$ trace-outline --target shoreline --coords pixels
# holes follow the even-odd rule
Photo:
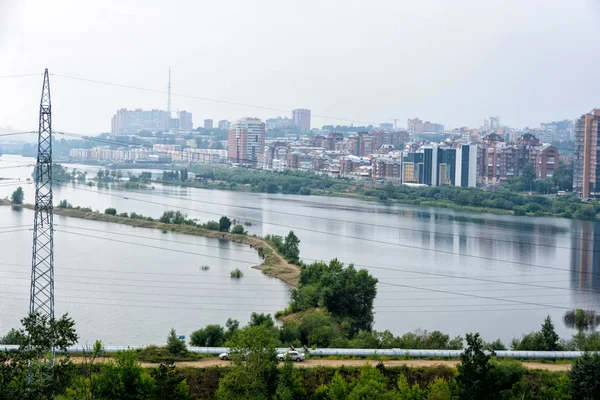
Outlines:
[[[403,204],[415,206],[430,207],[461,212],[515,216],[522,217],[549,217],[563,219],[590,221],[598,221],[598,218],[593,219],[583,218],[577,218],[573,215],[569,217],[556,214],[552,211],[523,212],[523,214],[518,214],[513,210],[499,208],[481,207],[459,204],[449,201],[443,201],[432,199],[420,200],[381,199],[376,196],[369,196],[357,193],[329,191],[322,189],[309,189],[313,192],[308,196],[332,197],[352,199],[369,202],[375,202],[383,204]],[[266,193],[264,192],[254,192],[250,190],[230,189],[231,182],[225,181],[213,182],[209,183],[205,182],[193,182],[185,183],[172,181],[152,180],[148,183],[157,183],[169,186],[185,187],[212,190],[216,190],[247,193]],[[163,166],[155,164],[154,165],[136,166],[135,169],[147,169],[151,171],[162,171],[166,168],[177,168],[177,165],[173,165]],[[90,163],[82,160],[78,161],[61,162],[65,165],[78,164],[108,168],[103,164]],[[114,168],[131,169],[133,164],[116,164]],[[219,165],[202,165],[204,166],[218,168],[227,168]],[[484,192],[481,188],[476,190]],[[524,195],[519,193],[513,193],[517,195]],[[286,194],[281,191],[276,193]],[[219,186],[224,183],[226,186]]]
[[[251,268],[259,270],[265,275],[276,278],[293,287],[297,286],[300,273],[300,267],[289,263],[271,246],[263,239],[259,237],[210,230],[189,225],[177,225],[139,219],[135,219],[73,209],[55,207],[53,210],[54,214],[64,216],[88,220],[114,223],[133,227],[151,229],[204,237],[211,239],[224,240],[248,245],[258,253],[262,252],[264,261],[259,265],[254,266]],[[9,201],[0,199],[0,206],[20,207],[33,210],[34,206],[30,204],[14,205]]]

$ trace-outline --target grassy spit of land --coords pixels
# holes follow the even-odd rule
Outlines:
[[[115,223],[139,228],[154,229],[160,230],[164,232],[172,232],[221,240],[226,240],[247,245],[254,249],[262,255],[264,261],[259,265],[252,267],[260,270],[266,275],[274,277],[292,286],[297,286],[300,273],[300,267],[289,263],[268,243],[260,237],[209,230],[194,226],[182,224],[178,225],[162,223],[157,221],[150,221],[142,219],[133,219],[114,215],[110,215],[92,211],[92,212],[79,210],[71,208],[59,208],[55,207],[53,212],[57,215],[96,221]],[[0,200],[0,205],[11,205],[10,200]],[[21,206],[12,206],[32,209],[35,207],[30,204],[25,204]]]

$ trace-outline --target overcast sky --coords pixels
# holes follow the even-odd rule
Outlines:
[[[195,0],[187,1],[129,0],[0,0],[0,76],[43,72],[46,66],[51,73],[166,91],[169,64],[172,68],[172,92],[287,110],[309,107],[313,113],[361,122],[377,123],[400,119],[399,126],[406,126],[406,118],[418,117],[452,127],[482,125],[484,117],[500,115],[501,123],[517,127],[538,126],[540,122],[561,119],[572,119],[600,104],[600,0],[301,0]],[[51,79],[54,130],[94,133],[110,130],[110,118],[118,108],[166,108],[166,95],[71,80],[53,75]],[[0,126],[37,130],[41,77],[0,79]],[[217,103],[173,96],[173,109],[193,111],[195,127],[206,118],[231,120],[246,116],[265,118],[285,113]],[[327,123],[344,124],[348,121],[313,118],[313,127]]]

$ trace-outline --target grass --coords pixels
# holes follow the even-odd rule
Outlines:
[[[149,346],[141,350],[136,350],[136,360],[141,362],[156,363],[171,361],[197,361],[209,357],[207,355],[195,353],[187,351],[185,353],[176,355],[168,352],[166,348],[155,346]]]

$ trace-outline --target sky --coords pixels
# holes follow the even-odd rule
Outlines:
[[[444,124],[448,128],[481,126],[485,117],[499,116],[502,124],[517,127],[538,127],[540,122],[575,118],[600,105],[600,0],[300,0],[230,0],[208,1],[109,0],[95,1],[67,0],[0,0],[0,127],[36,131],[43,69],[50,69],[54,130],[91,134],[109,131],[111,116],[120,108],[167,109],[167,95],[75,80],[65,76],[166,91],[169,66],[172,70],[172,92],[281,110],[276,111],[173,96],[173,109],[192,111],[195,127],[207,118],[234,120],[243,117],[289,116],[287,110],[308,107],[314,114],[333,118],[313,117],[313,128],[328,124],[376,124],[399,119],[398,126],[406,126],[406,118],[418,118]],[[40,76],[9,78],[5,76],[34,73]]]

